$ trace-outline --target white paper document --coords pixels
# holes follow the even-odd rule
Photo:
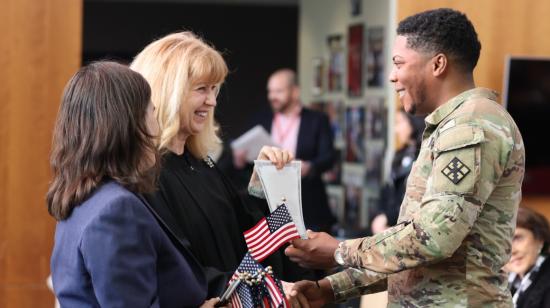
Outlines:
[[[260,151],[263,146],[273,146],[275,145],[270,136],[268,132],[260,125],[257,125],[242,135],[231,143],[231,148],[234,150],[244,150],[246,153],[246,157],[247,161],[252,162],[257,158]]]
[[[262,187],[271,212],[273,212],[280,204],[285,203],[302,239],[307,239],[306,228],[303,220],[301,194],[301,161],[293,161],[285,165],[286,166],[279,170],[269,161],[261,160],[255,160],[254,164],[261,182]]]

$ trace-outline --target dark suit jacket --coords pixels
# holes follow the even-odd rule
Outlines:
[[[300,115],[301,117],[298,135],[296,153],[296,159],[298,159],[311,162],[311,169],[308,175],[302,179],[302,201],[304,220],[307,227],[315,231],[330,231],[330,227],[336,221],[329,208],[325,187],[321,177],[322,173],[329,170],[333,166],[335,159],[335,150],[333,144],[333,135],[328,118],[324,113],[311,110],[303,107]],[[256,122],[260,124],[270,133],[273,119],[273,113],[267,112],[262,114],[257,118]]]
[[[51,260],[51,267],[54,290],[57,297],[63,307],[196,307],[201,305],[206,296],[206,282],[203,271],[192,255],[179,243],[172,241],[159,224],[142,199],[115,182],[111,181],[102,185],[85,201],[75,208],[68,219],[57,223],[55,237],[55,242]]]

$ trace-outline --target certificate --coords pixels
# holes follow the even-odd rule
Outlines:
[[[250,162],[254,161],[258,156],[263,146],[273,146],[275,145],[270,136],[268,132],[260,125],[257,125],[251,129],[232,142],[231,143],[231,148],[234,150],[241,150],[246,152],[246,160]]]
[[[260,179],[263,190],[271,212],[273,212],[277,207],[283,203],[287,206],[289,212],[293,220],[302,239],[307,239],[306,228],[303,220],[301,194],[301,161],[293,161],[285,165],[282,169],[278,170],[272,162],[264,160],[255,160],[254,162],[256,171]]]

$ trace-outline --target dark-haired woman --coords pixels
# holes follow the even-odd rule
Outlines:
[[[416,159],[420,150],[422,139],[422,134],[425,126],[424,121],[424,117],[419,117],[408,114],[403,108],[396,112],[394,130],[397,143],[396,151],[392,163],[390,177],[388,181],[382,189],[378,212],[373,213],[374,218],[371,224],[371,230],[373,234],[379,233],[390,227],[396,225],[401,204],[405,195],[407,178],[412,168],[413,163]]]
[[[504,268],[510,272],[509,277],[509,284],[512,292],[514,305],[518,308],[546,308],[550,307],[550,263],[548,251],[550,240],[550,227],[545,217],[527,208],[519,208],[517,219],[517,224],[512,243],[512,252],[511,259]]]
[[[158,155],[153,137],[159,130],[153,115],[154,108],[150,101],[150,89],[145,79],[125,66],[111,62],[96,62],[80,69],[68,83],[65,89],[54,131],[51,159],[53,178],[47,196],[48,212],[58,220],[51,262],[52,277],[55,293],[63,307],[196,307],[202,305],[206,296],[206,282],[200,266],[187,251],[170,239],[141,198],[140,193],[152,190],[157,167]],[[214,300],[204,304],[212,306]]]

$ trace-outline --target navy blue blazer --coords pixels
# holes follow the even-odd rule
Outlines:
[[[102,185],[84,202],[75,208],[69,218],[56,224],[55,242],[51,260],[51,267],[54,291],[62,307],[199,307],[206,299],[206,281],[201,267],[190,253],[170,236],[161,226],[142,199],[115,182],[111,181]]]
[[[306,177],[302,178],[302,203],[304,219],[306,226],[315,231],[330,231],[330,226],[336,222],[336,221],[330,210],[324,183],[321,177],[322,173],[328,171],[334,164],[336,157],[336,153],[333,143],[333,135],[328,118],[326,114],[303,107],[300,116],[300,123],[297,141],[296,155],[296,159],[307,161],[311,162],[311,168],[309,173]],[[267,112],[262,114],[256,119],[256,123],[261,125],[269,132],[271,132],[273,117],[273,113]]]

